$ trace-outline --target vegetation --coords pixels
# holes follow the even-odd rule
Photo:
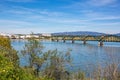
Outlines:
[[[42,77],[39,75],[45,76],[49,78],[57,80],[57,79],[62,77],[61,73],[62,74],[64,74],[68,71],[65,70],[65,64],[70,63],[70,59],[71,60],[69,52],[63,53],[56,50],[44,52],[42,52],[43,47],[40,42],[33,38],[31,38],[27,41],[29,42],[26,42],[24,49],[23,51],[22,49],[23,56],[28,56],[29,64],[30,65],[26,66],[27,69],[31,69],[28,71],[32,71],[30,72],[34,74],[33,75],[39,78],[40,77]]]
[[[5,38],[2,36],[0,36],[0,46],[6,48],[11,49],[11,45],[10,40],[11,39]]]
[[[0,37],[0,80],[33,80],[30,75],[27,75],[30,73],[26,73],[25,70],[19,67],[19,59],[17,55],[17,52],[13,49],[12,48],[10,44],[11,44],[10,40],[8,38]]]
[[[39,68],[41,67],[45,60],[45,56],[42,51],[43,46],[38,42],[40,41],[35,40],[37,39],[32,38],[28,39],[28,43],[27,41],[24,48],[24,50],[22,50],[23,56],[27,55],[26,56],[28,55],[29,63],[29,68],[37,68],[33,71],[35,71],[35,75],[38,76]]]
[[[72,60],[70,55],[70,51],[64,53],[57,50],[58,49],[51,51],[51,50],[44,52],[43,51],[43,47],[41,43],[37,40],[33,38],[28,39],[28,40],[25,45],[23,50],[21,51],[23,55],[23,57],[26,57],[27,55],[29,65],[24,66],[26,67],[21,67],[19,64],[19,59],[17,55],[17,51],[14,50],[11,45],[10,39],[6,38],[5,38],[1,36],[0,39],[0,80],[120,80],[120,73],[119,69],[120,65],[120,61],[114,57],[113,56],[113,55],[110,57],[111,61],[110,63],[106,63],[105,67],[98,66],[98,68],[93,71],[94,72],[90,74],[93,76],[89,77],[86,77],[86,73],[79,70],[78,72],[71,72],[66,69],[66,65],[69,66],[71,66],[71,62]]]

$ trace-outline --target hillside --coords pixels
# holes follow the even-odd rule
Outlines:
[[[120,33],[118,33],[114,35],[119,36],[120,36]]]

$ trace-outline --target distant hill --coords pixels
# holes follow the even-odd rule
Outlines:
[[[108,34],[96,32],[84,31],[77,31],[75,32],[63,32],[57,33],[53,33],[51,34],[55,36],[60,35],[66,35],[75,36],[82,35],[80,36],[84,35],[97,36],[106,35]]]
[[[120,36],[120,33],[118,33],[116,34],[113,35]]]

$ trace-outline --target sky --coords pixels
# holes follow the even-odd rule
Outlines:
[[[0,0],[0,33],[16,33],[14,34],[23,33],[32,33],[30,32],[39,33],[48,33],[61,32],[86,31],[90,31],[108,33],[120,33],[120,0]]]

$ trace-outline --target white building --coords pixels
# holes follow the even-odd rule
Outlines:
[[[46,36],[50,37],[52,35],[49,33],[42,33],[42,36]]]
[[[10,34],[4,33],[0,33],[1,36],[8,37],[10,38],[12,35]]]
[[[39,38],[39,35],[33,35],[35,34],[31,35],[29,34],[25,36],[25,38],[29,38],[34,37],[35,38]]]
[[[26,35],[21,35],[20,37],[21,39],[25,39],[26,37]]]

